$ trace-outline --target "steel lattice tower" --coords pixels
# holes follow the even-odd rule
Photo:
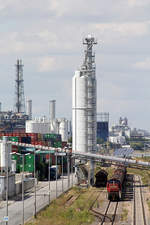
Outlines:
[[[17,64],[15,65],[16,67],[16,78],[15,83],[16,81],[15,90],[15,112],[20,113],[25,113],[25,105],[24,90],[24,85],[23,81],[24,83],[23,76],[23,67],[22,60],[17,60]]]

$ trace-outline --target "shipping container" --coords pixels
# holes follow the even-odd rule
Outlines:
[[[19,140],[19,137],[15,137],[11,136],[9,137],[9,141],[16,142],[20,141]]]

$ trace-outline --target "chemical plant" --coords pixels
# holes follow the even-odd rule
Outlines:
[[[25,105],[24,89],[23,70],[22,60],[17,60],[16,68],[15,91],[15,98],[14,111],[3,111],[1,102],[0,105],[0,199],[2,203],[0,213],[0,223],[6,222],[6,225],[15,225],[24,224],[26,220],[34,216],[37,219],[37,212],[49,205],[51,206],[52,201],[64,192],[66,193],[60,197],[64,197],[68,200],[63,201],[63,209],[69,207],[84,193],[90,190],[90,197],[86,194],[86,200],[90,202],[88,207],[87,214],[90,212],[100,220],[97,224],[104,224],[106,219],[110,220],[111,224],[114,224],[118,205],[130,200],[130,204],[134,198],[134,204],[131,208],[135,211],[133,214],[135,217],[136,212],[135,202],[138,195],[138,201],[137,205],[141,204],[139,198],[143,203],[141,191],[137,187],[142,187],[141,178],[132,174],[128,175],[128,167],[140,170],[148,170],[150,167],[150,162],[145,160],[139,160],[135,158],[134,151],[129,142],[130,138],[137,138],[143,131],[134,129],[133,131],[128,124],[128,119],[120,117],[119,123],[115,125],[109,130],[109,112],[103,112],[97,113],[97,88],[95,58],[93,48],[97,43],[96,39],[91,35],[89,35],[83,39],[83,45],[85,48],[83,62],[79,70],[76,70],[72,80],[72,122],[65,118],[57,118],[56,107],[56,100],[51,99],[48,103],[49,115],[38,118],[33,118],[32,105],[32,100],[28,98]],[[77,185],[87,189],[83,193],[79,187],[77,194],[67,194],[73,185]],[[82,207],[78,207],[77,210],[71,209],[68,215],[74,211],[78,213],[83,210],[83,202]],[[127,192],[131,200],[124,197]],[[114,212],[109,211],[113,204]],[[123,211],[123,205],[119,209]],[[17,206],[17,217],[15,210]],[[12,202],[7,202],[12,198]],[[143,220],[145,215],[143,210]],[[105,206],[102,205],[105,200]],[[103,193],[107,192],[107,196]],[[100,206],[103,211],[100,211]],[[98,189],[102,187],[105,189]]]
[[[5,132],[20,132],[25,131],[25,121],[29,119],[29,115],[27,114],[26,116],[25,111],[25,105],[24,90],[23,71],[23,65],[21,60],[17,60],[17,64],[15,65],[16,69],[15,89],[15,98],[14,111],[15,112],[11,111],[6,112],[2,110],[2,103],[0,103],[0,132],[3,132],[5,135]],[[28,101],[27,106],[29,108],[30,108],[29,103]]]

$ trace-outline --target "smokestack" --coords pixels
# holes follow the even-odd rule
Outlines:
[[[29,117],[29,120],[32,120],[32,100],[27,100],[26,105],[26,113]]]
[[[55,118],[55,106],[56,100],[52,100],[50,101],[49,102],[49,109],[50,117],[50,121],[53,121]]]

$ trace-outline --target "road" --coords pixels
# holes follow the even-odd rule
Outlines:
[[[8,225],[18,225],[22,224],[23,207],[23,203],[21,199],[16,201],[10,202],[9,203],[8,211],[9,219]],[[36,210],[37,212],[41,210],[44,207],[49,204],[49,183],[47,182],[39,182],[37,186],[36,193]],[[24,203],[24,220],[26,221],[34,215],[35,209],[35,195],[33,191],[29,193],[26,193]],[[51,181],[50,184],[50,200],[52,200],[56,198],[56,181]],[[7,223],[3,221],[3,218],[6,214],[6,203],[0,210],[0,225],[3,225]],[[58,196],[62,193],[62,178],[57,180],[57,190]],[[64,191],[68,190],[68,177],[66,176],[65,175],[63,181]],[[76,183],[76,180],[74,176],[70,175],[70,184],[69,189],[72,185],[72,183]]]

